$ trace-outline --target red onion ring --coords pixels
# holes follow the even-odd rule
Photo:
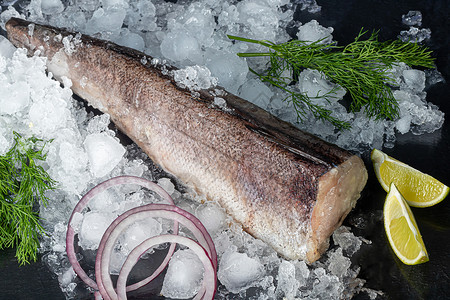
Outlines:
[[[193,233],[198,242],[207,252],[212,264],[213,270],[217,271],[217,255],[211,238],[204,227],[196,217],[177,207],[172,205],[158,204],[150,204],[131,209],[117,218],[108,228],[100,243],[99,249],[102,248],[102,252],[98,252],[96,262],[96,278],[98,283],[102,282],[100,291],[105,298],[109,298],[113,300],[117,299],[117,295],[114,289],[109,273],[109,263],[113,247],[121,233],[129,226],[137,221],[147,218],[151,218],[160,217],[172,220],[183,225]]]
[[[202,287],[194,299],[194,300],[201,299],[213,299],[217,284],[217,280],[215,275],[216,271],[212,262],[205,248],[204,248],[198,243],[191,239],[182,236],[174,235],[160,235],[147,239],[131,251],[121,269],[117,283],[118,300],[127,300],[126,291],[126,281],[130,272],[139,259],[142,254],[152,247],[159,244],[168,242],[180,244],[187,246],[198,256],[204,267],[204,274],[202,283]]]
[[[133,176],[119,176],[105,181],[93,188],[82,197],[75,207],[70,217],[66,237],[66,251],[70,262],[75,272],[87,285],[96,290],[94,294],[96,299],[118,299],[109,274],[109,261],[114,244],[122,231],[142,216],[163,217],[174,221],[173,235],[163,235],[167,240],[153,244],[157,241],[163,240],[159,236],[150,238],[143,242],[132,250],[133,256],[127,258],[127,268],[122,267],[119,275],[121,282],[120,299],[126,299],[126,291],[134,290],[148,283],[158,276],[167,266],[174,252],[177,241],[181,241],[189,245],[194,245],[195,252],[201,259],[205,266],[205,274],[202,287],[195,299],[213,299],[217,285],[217,256],[212,239],[203,225],[195,216],[175,206],[172,199],[165,190],[155,183],[146,179]],[[118,217],[108,228],[102,237],[97,253],[95,266],[97,283],[91,279],[81,267],[77,260],[74,248],[74,241],[75,231],[71,223],[76,212],[80,213],[87,205],[91,199],[108,188],[122,184],[137,184],[155,192],[170,204],[150,204],[131,209]],[[126,280],[130,271],[142,254],[153,246],[164,242],[172,242],[169,250],[161,265],[147,278],[137,283],[126,287]],[[178,236],[178,221],[186,227],[193,233],[198,242]],[[213,285],[209,282],[213,277]],[[146,247],[143,252],[138,252]],[[206,255],[207,261],[203,256]]]

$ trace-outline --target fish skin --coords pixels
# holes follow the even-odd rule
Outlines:
[[[49,26],[39,25],[21,19],[11,18],[6,25],[9,40],[17,47],[27,48],[30,55],[37,51],[47,58],[47,69],[61,82],[63,75],[72,80],[72,90],[91,105],[108,114],[117,127],[131,138],[153,161],[210,200],[217,200],[226,210],[246,231],[270,245],[282,256],[288,259],[300,259],[313,263],[328,248],[329,238],[356,203],[367,180],[367,172],[363,162],[358,156],[300,130],[288,123],[282,121],[256,106],[218,87],[193,93],[178,86],[170,75],[171,67],[152,63],[152,57],[132,49]],[[213,104],[216,96],[226,100],[226,108],[219,108]],[[71,36],[70,47],[64,47],[62,39]]]

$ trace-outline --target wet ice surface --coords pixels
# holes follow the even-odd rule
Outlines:
[[[40,213],[50,234],[41,241],[45,262],[56,275],[67,298],[76,298],[77,288],[83,287],[74,274],[65,254],[65,234],[68,218],[75,204],[86,191],[105,179],[122,174],[141,176],[158,182],[175,200],[180,207],[195,214],[203,223],[213,238],[219,257],[219,280],[218,299],[233,298],[271,299],[275,298],[330,299],[349,298],[361,289],[374,298],[378,292],[363,288],[364,280],[358,278],[358,266],[353,265],[350,259],[367,241],[351,233],[351,228],[341,227],[333,235],[330,249],[319,261],[309,266],[302,261],[287,261],[281,258],[268,246],[244,232],[216,203],[206,201],[189,190],[176,188],[181,186],[157,167],[134,145],[123,147],[109,128],[109,115],[95,116],[74,100],[66,78],[63,88],[45,72],[45,60],[36,56],[28,58],[23,50],[17,50],[4,38],[0,36],[0,84],[3,88],[0,94],[0,155],[12,147],[12,129],[26,136],[33,135],[54,141],[48,146],[48,160],[43,165],[61,187],[49,193],[50,205],[41,208]],[[314,14],[321,9],[314,0],[278,0],[266,1],[248,0],[233,2],[207,0],[177,4],[158,1],[79,1],[68,7],[59,0],[32,0],[26,9],[28,19],[92,34],[145,52],[180,67],[173,75],[179,84],[192,90],[212,87],[218,84],[278,116],[347,149],[363,152],[373,147],[394,147],[396,135],[407,133],[422,134],[435,131],[442,126],[444,115],[438,108],[426,101],[426,87],[444,80],[437,70],[419,71],[400,64],[391,70],[396,83],[393,94],[400,104],[400,115],[397,120],[385,122],[366,119],[362,113],[350,113],[338,102],[346,93],[313,70],[304,70],[296,89],[314,96],[333,90],[336,99],[329,104],[320,96],[313,101],[328,105],[335,115],[353,122],[353,131],[336,132],[332,126],[313,120],[299,124],[290,104],[283,102],[284,95],[256,79],[248,70],[248,66],[260,70],[266,62],[259,60],[246,61],[237,56],[236,52],[259,51],[252,45],[231,42],[225,34],[283,42],[290,39],[283,27],[291,21],[295,5]],[[96,249],[102,233],[114,217],[133,207],[160,200],[138,187],[126,186],[119,189],[112,189],[99,195],[90,203],[88,212],[75,216],[74,226],[79,232],[79,244],[85,249]],[[171,263],[162,288],[163,294],[175,298],[193,296],[203,273],[189,251],[180,248]],[[113,254],[112,272],[116,275],[130,249],[144,238],[170,230],[168,224],[153,219],[144,224],[135,224],[129,234],[122,236]],[[323,43],[331,42],[333,28],[326,28],[314,21],[298,25],[298,38],[313,40],[324,38]],[[420,42],[430,36],[428,31],[413,27],[399,35]],[[401,18],[407,26],[421,26],[421,13],[411,12]],[[2,22],[19,14],[10,8],[1,14]],[[65,51],[73,51],[74,40],[65,40]],[[216,97],[216,106],[224,105],[222,98]]]

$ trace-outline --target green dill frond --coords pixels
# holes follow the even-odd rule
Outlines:
[[[16,247],[16,257],[20,265],[37,260],[37,251],[39,247],[39,237],[46,233],[43,227],[42,227],[38,213],[33,209],[36,203],[45,205],[48,200],[44,192],[55,188],[56,182],[52,180],[42,166],[36,164],[37,161],[43,161],[47,158],[44,152],[45,143],[41,140],[33,137],[24,140],[19,134],[14,132],[14,145],[6,154],[0,157],[0,249]]]
[[[364,111],[369,118],[394,120],[398,116],[399,110],[397,103],[388,84],[394,83],[388,71],[395,63],[402,62],[408,65],[429,68],[434,67],[434,60],[431,56],[431,52],[425,47],[412,43],[406,43],[399,40],[382,42],[378,41],[378,32],[373,32],[366,40],[362,39],[368,32],[361,30],[353,42],[344,47],[334,44],[320,44],[321,40],[310,43],[298,40],[292,40],[278,45],[266,40],[256,40],[233,36],[227,36],[231,39],[262,45],[269,48],[270,52],[252,53],[238,53],[238,56],[248,58],[262,56],[269,56],[269,68],[262,74],[251,70],[263,81],[275,86],[288,93],[285,100],[292,102],[300,121],[306,117],[308,109],[318,119],[330,122],[338,128],[345,129],[351,125],[333,117],[330,111],[319,105],[312,103],[311,98],[304,94],[293,92],[288,87],[303,69],[314,69],[319,71],[328,79],[347,90],[352,100],[350,110],[354,112],[359,111],[364,107]],[[286,70],[290,70],[293,76],[292,78],[282,77]],[[333,95],[329,93],[323,96],[328,103],[332,100]]]

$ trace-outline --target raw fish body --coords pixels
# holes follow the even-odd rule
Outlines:
[[[28,48],[30,54],[36,51],[47,58],[48,71],[61,81],[65,76],[72,81],[72,90],[99,110],[110,115],[115,125],[141,147],[154,162],[209,199],[218,201],[235,220],[240,223],[247,232],[269,244],[281,255],[288,259],[302,259],[312,263],[327,249],[330,235],[338,227],[355,204],[367,180],[367,172],[361,159],[349,152],[302,131],[246,101],[219,88],[194,93],[178,86],[170,73],[174,68],[152,62],[152,58],[140,52],[105,41],[51,27],[13,18],[6,25],[8,37],[15,46]],[[225,100],[225,107],[214,106],[214,100],[217,96]]]

